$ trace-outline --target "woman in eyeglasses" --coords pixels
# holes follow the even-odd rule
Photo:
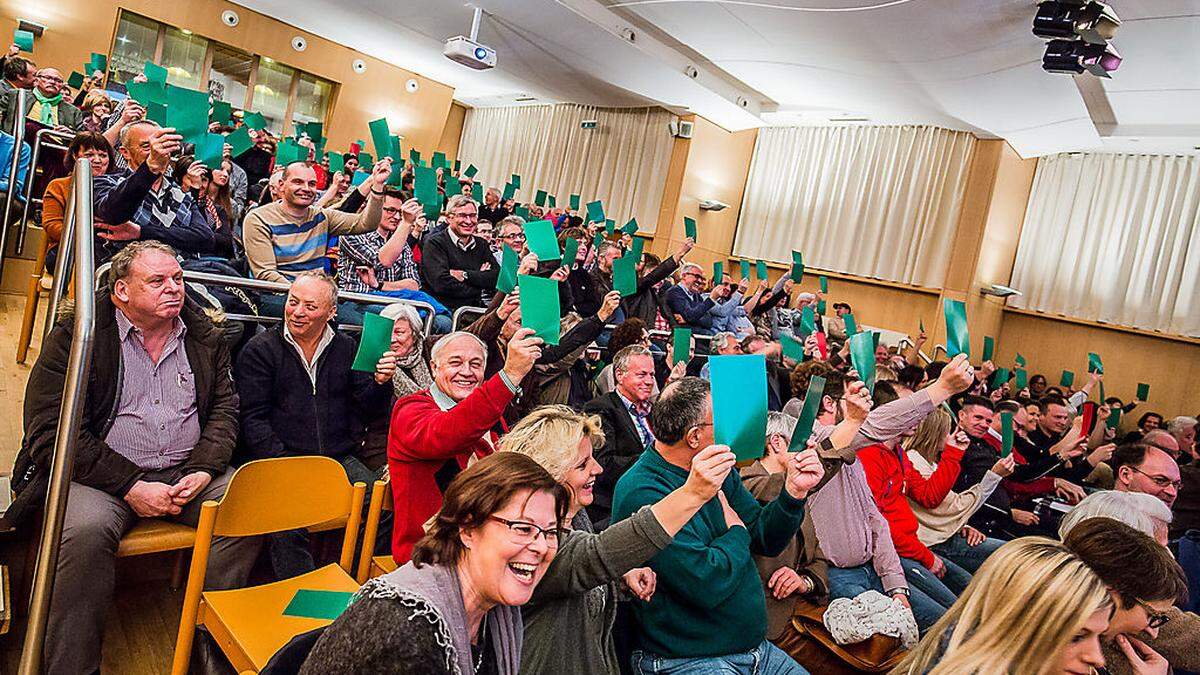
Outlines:
[[[526,604],[556,554],[569,500],[564,489],[534,460],[514,453],[497,453],[481,459],[455,477],[446,490],[441,508],[427,526],[425,536],[416,543],[409,563],[364,585],[344,613],[323,632],[299,672],[304,675],[353,673],[370,674],[458,674],[518,675],[523,633],[519,606]]]
[[[671,543],[673,537],[714,496],[737,460],[726,446],[712,446],[695,457],[686,484],[654,504],[596,534],[584,508],[592,503],[595,479],[603,471],[593,456],[593,447],[603,446],[604,437],[598,417],[583,415],[564,405],[549,405],[535,409],[500,439],[498,455],[519,454],[533,458],[559,482],[570,494],[566,522],[570,525],[560,537],[558,553],[522,613],[525,631],[521,663],[521,675],[572,673],[576,675],[617,675],[619,669],[613,635],[619,582],[639,601],[649,601],[655,592],[656,576],[650,568],[641,566]]]

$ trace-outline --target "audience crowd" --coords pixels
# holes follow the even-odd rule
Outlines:
[[[367,582],[341,616],[312,635],[297,663],[301,673],[757,673],[885,671],[908,673],[1200,673],[1200,460],[1196,417],[1128,416],[1138,404],[1103,395],[1099,369],[1073,390],[1034,374],[1022,385],[991,361],[923,359],[924,332],[906,349],[877,343],[870,377],[849,347],[860,327],[844,302],[825,312],[825,293],[801,293],[787,273],[776,282],[710,271],[688,260],[693,238],[662,260],[578,209],[528,204],[481,186],[457,166],[438,166],[436,203],[414,191],[419,165],[385,158],[360,168],[357,151],[340,158],[338,172],[306,137],[307,158],[276,162],[278,137],[249,129],[254,146],[209,168],[177,131],[149,120],[142,105],[105,95],[95,77],[70,93],[59,72],[10,53],[3,66],[0,121],[75,131],[61,164],[47,169],[41,219],[51,243],[60,238],[74,159],[92,163],[97,262],[111,262],[97,299],[95,339],[45,644],[47,673],[98,673],[120,537],[143,518],[196,524],[203,501],[220,498],[235,468],[256,459],[319,455],[340,461],[350,482],[389,481],[391,509],[374,545],[396,568]],[[24,394],[24,439],[14,470],[11,522],[35,527],[51,469],[74,318],[67,310],[44,341]],[[322,535],[303,530],[215,541],[206,588],[240,588],[256,573],[283,580],[323,565]],[[711,380],[714,360],[751,354],[767,363],[765,443],[743,459],[717,440],[721,401]],[[514,253],[520,278],[541,277],[559,289],[552,341],[505,274]],[[392,323],[386,350],[362,368],[356,329],[374,312]],[[255,292],[232,284],[185,284],[185,269],[280,282],[286,293]],[[541,259],[526,225],[544,218],[573,259]],[[620,278],[629,255],[637,256],[631,289]],[[16,89],[32,89],[24,111],[15,110]]]

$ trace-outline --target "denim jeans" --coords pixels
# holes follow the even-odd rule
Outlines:
[[[310,549],[310,532],[306,529],[297,529],[270,534],[266,536],[271,564],[276,578],[280,580],[290,578],[313,571],[317,568],[314,558]],[[339,459],[351,483],[361,482],[366,483],[368,494],[374,481],[381,477],[379,473],[370,470],[356,456],[348,455]],[[381,518],[376,545],[378,551],[380,538],[385,537],[390,540],[391,531],[390,512],[384,511]]]
[[[871,565],[867,564],[858,567],[846,568],[828,567],[828,575],[830,600],[841,598],[853,598],[869,590],[874,590],[880,593],[884,593],[882,582]],[[944,614],[948,605],[934,599],[912,583],[906,565],[905,570],[909,583],[909,602],[919,630],[924,632]],[[911,561],[901,558],[902,565]],[[933,579],[932,573],[927,575]]]
[[[931,546],[931,550],[948,562],[953,562],[970,574],[975,574],[984,561],[1007,541],[989,537],[975,547],[967,544],[966,537],[959,533],[944,542]]]
[[[787,654],[769,642],[764,640],[759,646],[748,652],[712,657],[680,658],[666,658],[638,650],[633,652],[631,661],[635,675],[809,675],[807,671]]]
[[[910,601],[919,630],[923,633],[937,621],[954,603],[970,581],[971,575],[951,561],[943,559],[946,567],[946,572],[941,580],[917,561],[912,559],[900,557],[910,591]]]

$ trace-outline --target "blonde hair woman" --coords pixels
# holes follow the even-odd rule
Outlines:
[[[1060,543],[1044,537],[1026,537],[1005,544],[985,562],[958,600],[892,673],[904,675],[1027,675],[1086,675],[1104,666],[1099,639],[1107,628],[1113,609],[1111,596],[1101,579]]]
[[[621,578],[639,600],[650,601],[657,579],[650,568],[639,567],[670,544],[674,536],[717,492],[737,460],[726,446],[711,446],[695,457],[686,484],[652,505],[596,534],[583,508],[592,503],[592,488],[602,469],[593,456],[593,448],[604,444],[599,417],[583,415],[564,405],[548,405],[533,410],[500,440],[498,450],[523,454],[533,459],[569,492],[570,498],[566,521],[570,526],[561,537],[557,556],[522,612],[525,630],[521,669],[522,675],[569,673],[585,675],[617,675],[619,669],[612,637],[616,598],[614,583]]]
[[[950,491],[940,504],[932,508],[928,508],[909,498],[909,503],[918,522],[917,537],[924,546],[930,547],[946,542],[965,529],[969,520],[999,486],[1003,478],[1011,475],[1015,462],[1011,456],[1000,460],[984,475],[982,480],[963,492]],[[948,413],[939,408],[928,415],[918,426],[914,434],[903,443],[914,469],[927,479],[934,473],[942,451],[952,437],[952,420]],[[969,537],[975,541],[977,536],[973,531]]]

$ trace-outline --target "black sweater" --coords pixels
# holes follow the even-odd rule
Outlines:
[[[474,237],[474,243],[469,250],[463,250],[453,239],[452,233],[448,229],[426,237],[422,245],[422,258],[421,262],[422,288],[452,311],[464,306],[481,306],[484,292],[489,296],[494,293],[499,267],[486,241],[479,237]],[[465,281],[458,281],[450,274],[450,270],[463,270],[466,275]],[[484,264],[490,265],[486,271],[480,271]]]
[[[247,460],[293,455],[320,455],[339,457],[358,451],[365,435],[366,421],[381,415],[390,401],[391,383],[376,384],[372,373],[350,370],[358,347],[353,339],[338,332],[317,360],[315,386],[295,347],[284,339],[283,326],[279,325],[252,338],[241,351],[235,369],[240,405],[241,448]]]

